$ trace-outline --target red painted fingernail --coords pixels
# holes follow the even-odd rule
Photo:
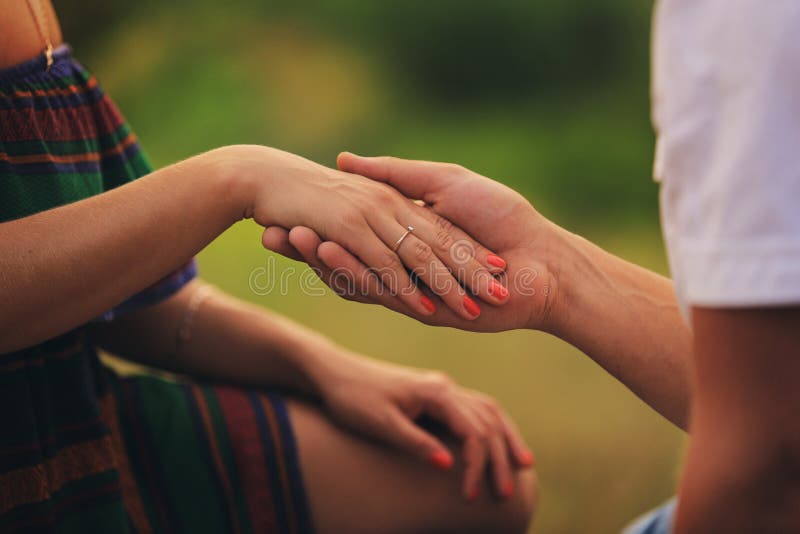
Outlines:
[[[422,305],[428,312],[433,313],[436,311],[436,306],[432,300],[423,294],[420,298],[420,301]]]
[[[453,458],[448,452],[444,451],[436,451],[431,455],[430,460],[431,464],[435,467],[444,470],[451,468],[453,464]]]
[[[466,310],[471,316],[475,317],[479,316],[481,312],[479,307],[475,301],[468,296],[464,296],[463,305]]]
[[[526,466],[533,466],[535,463],[535,458],[534,454],[530,451],[524,451],[521,455],[521,459],[522,463]]]
[[[470,490],[469,491],[467,495],[467,500],[471,502],[476,500],[479,494],[479,487],[475,487]]]
[[[505,287],[495,280],[492,280],[489,285],[488,291],[490,295],[500,299],[504,299],[508,297],[509,293]]]
[[[514,486],[512,481],[508,481],[504,488],[503,493],[504,498],[509,498],[513,496],[514,490]]]
[[[506,264],[505,260],[498,256],[490,253],[487,257],[487,262],[491,265],[500,268],[505,268]]]

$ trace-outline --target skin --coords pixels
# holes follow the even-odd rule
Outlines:
[[[533,514],[536,496],[532,454],[509,419],[490,397],[458,386],[441,373],[386,364],[355,354],[285,318],[212,289],[194,314],[190,338],[176,342],[190,301],[203,283],[195,280],[159,304],[118,317],[110,323],[90,326],[99,347],[138,362],[195,376],[255,386],[286,388],[306,400],[287,400],[318,532],[375,532],[375,525],[386,525],[384,532],[456,532],[481,531],[524,532]],[[220,148],[157,171],[134,182],[96,196],[16,220],[0,223],[0,353],[22,349],[76,328],[175,270],[236,221],[251,217],[261,224],[304,225],[329,238],[352,244],[404,306],[418,314],[432,313],[408,275],[409,270],[432,281],[455,316],[474,320],[463,299],[466,293],[449,272],[451,257],[432,251],[437,239],[462,242],[476,249],[486,250],[453,224],[440,228],[428,212],[390,188],[265,146],[234,146]],[[42,53],[43,45],[24,1],[16,1],[0,11],[0,67],[15,64]],[[500,269],[477,259],[457,265],[471,276],[467,287],[491,306],[501,306],[505,299],[489,293],[489,284]],[[60,31],[49,1],[41,1],[49,16],[52,43],[60,44]],[[438,432],[423,429],[414,422],[423,414],[443,425]],[[408,224],[416,228],[396,254],[390,249]]]
[[[345,153],[337,160],[341,168],[393,186],[410,198],[423,200],[432,214],[457,223],[508,262],[501,277],[511,292],[504,306],[486,310],[477,320],[467,322],[442,307],[432,316],[411,315],[424,323],[481,331],[496,331],[525,328],[547,331],[577,346],[668,419],[682,427],[687,426],[690,396],[689,356],[693,337],[681,316],[670,280],[614,256],[543,218],[524,197],[503,185],[456,165],[385,158],[365,158]],[[342,287],[331,276],[334,268],[341,278],[345,273],[358,288],[355,299],[377,303],[404,313],[397,299],[379,290],[378,281],[369,275],[358,257],[336,242],[324,241],[307,228],[295,228],[289,233],[279,228],[266,228],[263,240],[268,248],[304,259],[317,269],[329,285]]]
[[[4,2],[0,14],[0,68],[11,66],[41,54],[45,48],[45,43],[39,27],[55,48],[62,43],[62,32],[56,15],[50,0],[33,0],[33,6],[39,20],[38,24],[32,15],[26,0],[12,0]],[[37,10],[37,3],[42,8]]]
[[[449,273],[438,256],[427,252],[430,247],[421,237],[437,238],[433,222],[425,219],[428,212],[385,185],[322,166],[297,156],[263,146],[240,145],[220,148],[154,172],[141,179],[92,198],[1,224],[0,288],[4,300],[0,313],[0,353],[15,350],[54,336],[86,322],[180,266],[236,221],[251,217],[260,224],[307,225],[322,235],[346,244],[376,271],[398,300],[418,314],[432,314],[421,293],[412,283],[406,269],[439,274],[443,296],[457,315],[469,321],[475,317],[465,308],[465,291]],[[487,280],[493,278],[477,258],[467,265],[473,290],[495,306],[505,301],[488,294]],[[408,238],[396,255],[390,248],[404,228],[398,219],[420,228],[413,243]],[[461,230],[452,226],[449,241],[464,241],[477,249],[478,245]],[[158,250],[162,253],[142,256],[142,250]]]
[[[690,447],[681,482],[675,533],[731,532],[794,532],[800,529],[800,429],[796,423],[796,407],[800,401],[798,350],[800,343],[800,308],[726,309],[692,308],[691,331],[681,319],[670,281],[615,257],[543,219],[527,202],[504,186],[455,165],[385,158],[364,158],[345,153],[339,156],[339,167],[392,185],[411,198],[422,199],[434,212],[456,223],[509,261],[505,273],[510,278],[527,268],[540,274],[537,294],[522,298],[518,285],[508,283],[511,294],[507,304],[468,324],[442,310],[432,317],[416,317],[427,323],[486,330],[529,328],[549,331],[578,346],[667,418],[685,428],[692,410]],[[267,229],[264,241],[289,254],[301,255],[311,264],[322,263],[330,269],[364,270],[358,259],[337,243],[321,242],[310,230]],[[361,299],[400,309],[395,301],[385,296],[368,295]]]

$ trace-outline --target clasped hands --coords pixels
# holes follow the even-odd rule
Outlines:
[[[550,312],[556,297],[556,270],[550,262],[560,229],[541,216],[524,197],[506,186],[457,165],[383,157],[364,157],[342,152],[337,161],[339,171],[328,169],[326,202],[308,199],[327,213],[339,211],[339,223],[327,222],[314,228],[303,222],[291,226],[255,219],[266,226],[262,240],[264,247],[308,264],[338,294],[350,300],[379,304],[427,323],[476,331],[497,331],[520,328],[547,329]],[[403,238],[409,225],[414,230]],[[340,212],[337,204],[349,206]]]

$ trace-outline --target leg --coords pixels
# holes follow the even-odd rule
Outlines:
[[[522,533],[526,531],[535,507],[536,495],[535,476],[532,470],[521,471],[517,476],[515,494],[511,500],[501,502],[484,489],[475,502],[465,502],[460,491],[460,471],[457,467],[449,473],[438,472],[382,445],[362,439],[338,427],[316,408],[297,401],[288,400],[287,404],[298,447],[305,484],[317,534],[346,532],[352,534],[381,532],[385,534],[438,533],[454,532],[463,533]]]

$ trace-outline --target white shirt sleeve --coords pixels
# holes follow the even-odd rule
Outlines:
[[[683,306],[734,307],[800,304],[800,0],[660,0],[654,20],[653,61],[653,119],[657,134],[654,176],[661,184],[662,223],[679,300]]]

